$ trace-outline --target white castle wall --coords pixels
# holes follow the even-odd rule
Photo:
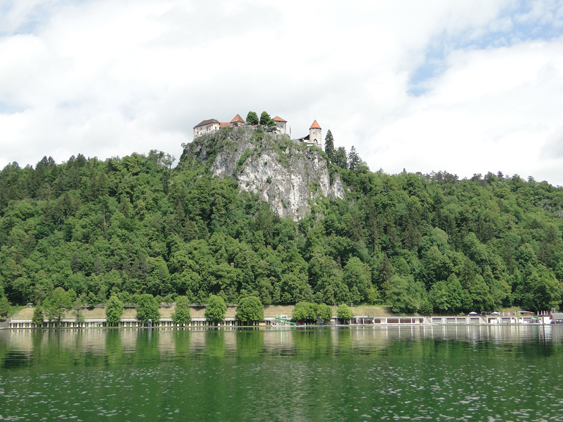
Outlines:
[[[309,137],[309,141],[311,144],[320,145],[322,141],[322,129],[318,128],[311,128],[310,131]]]

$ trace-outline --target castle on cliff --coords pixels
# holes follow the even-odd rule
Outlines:
[[[216,132],[224,128],[231,127],[256,126],[246,122],[238,113],[230,122],[221,122],[215,119],[210,119],[204,120],[198,124],[193,128],[194,132],[194,139],[200,136]],[[308,145],[312,145],[320,147],[322,142],[322,129],[315,119],[309,129],[309,134],[303,138],[294,139],[295,142],[303,142]],[[277,116],[273,119],[276,125],[273,132],[280,134],[287,134],[286,130],[287,126],[287,121],[280,117]]]

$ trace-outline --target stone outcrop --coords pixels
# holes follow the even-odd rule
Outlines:
[[[252,127],[241,127],[224,129],[218,132],[200,137],[186,146],[182,160],[188,165],[206,164],[213,175],[221,178],[229,177],[237,181],[242,190],[257,194],[271,205],[273,210],[283,217],[288,216],[296,220],[305,216],[311,210],[311,204],[319,197],[344,198],[345,190],[337,171],[330,174],[326,158],[320,149],[292,140],[286,135],[274,133],[262,133]]]

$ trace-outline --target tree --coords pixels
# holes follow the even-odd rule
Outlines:
[[[379,278],[379,284],[383,292],[384,297],[387,299],[389,292],[391,288],[391,280],[394,273],[394,269],[389,259],[388,258],[386,253],[384,253],[380,263],[378,274]]]
[[[144,294],[140,296],[138,302],[136,318],[143,325],[147,324],[148,320],[151,319],[153,323],[157,323],[160,321],[159,304],[153,296],[149,294]]]
[[[10,304],[7,298],[5,297],[0,297],[0,318],[4,319],[5,318],[8,316],[10,308]]]
[[[460,283],[455,274],[451,274],[447,279],[448,295],[449,304],[452,311],[456,313],[462,310],[464,303],[467,299],[463,296],[467,295]]]
[[[348,168],[353,171],[355,171],[358,169],[359,165],[361,162],[361,160],[355,148],[355,146],[352,146],[349,153],[348,158]]]
[[[314,323],[317,319],[317,315],[318,305],[314,303],[304,302],[300,302],[295,305],[292,314],[292,316],[295,320],[307,323]]]
[[[265,126],[275,126],[275,123],[268,113],[265,111],[264,110],[261,114],[260,119],[260,125]]]
[[[259,119],[257,113],[252,111],[249,111],[246,118],[246,122],[252,124],[252,125],[256,125],[259,124]]]
[[[62,318],[65,314],[65,310],[72,308],[72,303],[69,295],[62,287],[57,287],[45,300],[43,307],[46,315],[49,321],[56,321],[58,324]]]
[[[371,286],[371,276],[369,266],[361,262],[359,258],[355,257],[351,257],[343,270],[343,281],[351,291],[356,288],[359,294],[359,299],[353,303],[357,304],[366,299],[368,290]]]
[[[335,158],[335,154],[334,139],[331,130],[329,129],[325,138],[325,152],[328,156],[329,162],[333,163]]]
[[[445,281],[439,281],[433,285],[429,292],[430,301],[434,310],[438,310],[440,313],[445,312],[451,311],[451,303],[448,285]]]
[[[366,292],[366,295],[365,299],[368,304],[372,304],[373,305],[377,303],[380,299],[379,291],[376,287],[372,285]]]
[[[79,257],[77,253],[73,253],[71,260],[71,265],[70,265],[73,272],[74,273],[78,272],[79,271],[81,266]]]
[[[343,321],[349,321],[353,316],[351,309],[345,304],[341,304],[337,309],[336,313],[338,318]]]
[[[73,301],[72,305],[72,309],[75,315],[76,321],[78,323],[83,323],[85,320],[82,310],[83,304],[81,300],[77,298]]]
[[[120,323],[124,310],[123,306],[123,302],[116,296],[112,295],[106,305],[105,311],[107,324],[111,326],[117,325]]]
[[[545,310],[550,310],[558,307],[561,302],[561,296],[562,290],[560,284],[551,271],[545,269],[542,265],[538,271],[530,266],[527,270],[529,286],[531,290],[529,297],[525,304],[527,308],[534,311]]]
[[[32,324],[36,326],[37,327],[43,326],[44,320],[43,307],[42,309],[41,305],[37,305],[34,309],[32,320]]]
[[[363,240],[364,236],[363,228],[361,218],[357,209],[355,207],[351,213],[343,217],[343,222],[346,226],[346,233],[348,238],[355,242],[359,242]]]
[[[334,161],[333,163],[338,166],[344,169],[347,169],[348,165],[348,159],[345,147],[340,147],[335,151]]]
[[[392,306],[393,312],[400,313],[415,313],[421,310],[423,304],[428,300],[426,291],[423,284],[420,282],[415,282],[412,276],[402,277],[398,275],[392,276],[391,287],[388,298],[389,302]]]
[[[188,325],[191,321],[190,305],[189,300],[187,296],[179,296],[176,298],[175,311],[171,316],[174,324],[179,325]]]
[[[494,304],[493,299],[490,293],[490,288],[485,282],[482,276],[476,273],[468,282],[468,289],[471,295],[473,301],[473,305],[476,310],[490,310],[494,309]]]
[[[217,324],[224,321],[227,309],[226,305],[223,298],[221,296],[211,295],[207,304],[204,316],[210,323]]]
[[[264,308],[259,298],[254,296],[248,296],[241,299],[238,305],[235,318],[239,321],[245,323],[253,323],[262,321],[264,318]]]
[[[423,298],[419,310],[423,315],[428,315],[432,314],[433,310],[432,304],[431,304],[430,300],[426,297],[427,298]]]
[[[323,303],[324,304],[319,304],[318,307],[317,314],[319,319],[325,323],[329,323],[331,320],[333,315],[331,307]]]

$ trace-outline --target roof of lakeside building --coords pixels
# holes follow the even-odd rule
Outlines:
[[[195,126],[194,125],[194,129],[201,126],[205,126],[209,124],[215,123],[220,124],[220,123],[218,120],[214,119],[206,119],[208,120],[204,120]]]
[[[321,129],[321,128],[317,121],[315,120],[311,126],[310,129],[317,129],[315,128]]]
[[[231,123],[229,122],[220,122],[219,124],[220,128],[230,127],[231,125]]]
[[[231,121],[230,123],[239,123],[237,122],[245,123],[245,121],[238,113]]]
[[[288,122],[282,118],[278,116],[277,116],[272,120],[279,122]]]

